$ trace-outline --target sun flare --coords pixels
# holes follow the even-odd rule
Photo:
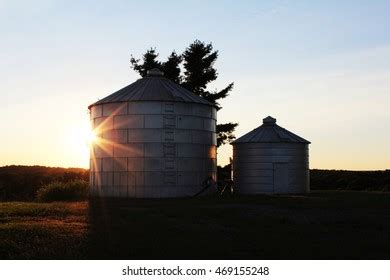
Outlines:
[[[97,136],[95,131],[90,128],[88,124],[81,123],[72,127],[72,131],[70,134],[71,141],[73,146],[76,148],[85,148],[89,149],[90,145],[97,141]]]
[[[89,164],[90,150],[93,144],[98,142],[96,131],[92,130],[87,119],[86,121],[82,122],[75,122],[70,125],[64,132],[64,142],[66,149],[67,153],[64,154],[65,158],[69,159],[73,162],[76,162],[75,166],[88,167]]]
[[[98,138],[95,131],[90,129],[88,130],[87,131],[85,137],[86,143],[87,141],[88,146],[92,145],[95,142],[97,142]]]

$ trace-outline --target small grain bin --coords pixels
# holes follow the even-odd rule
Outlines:
[[[148,71],[147,76],[89,106],[91,118],[91,124],[98,137],[91,147],[90,178],[91,194],[106,197],[131,197],[154,198],[192,196],[202,189],[201,183],[209,177],[216,179],[216,109],[213,104],[164,77],[162,72],[157,69]]]
[[[243,194],[282,193],[306,193],[310,191],[309,180],[309,147],[310,142],[277,125],[274,118],[269,116],[263,120],[263,124],[259,127],[232,142],[233,148],[233,180],[238,193]]]

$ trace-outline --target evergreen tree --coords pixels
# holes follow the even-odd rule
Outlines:
[[[166,62],[162,63],[162,65],[161,69],[164,73],[164,76],[169,79],[170,79],[176,83],[181,84],[182,79],[180,65],[182,61],[182,58],[179,54],[178,56],[174,50],[169,57],[168,57]]]
[[[155,68],[159,68],[164,72],[164,76],[183,86],[192,92],[204,98],[217,106],[217,110],[222,109],[217,100],[227,97],[229,92],[233,89],[234,83],[231,83],[223,89],[219,91],[209,91],[207,87],[209,83],[216,80],[218,75],[216,70],[213,65],[218,57],[218,51],[214,51],[212,44],[206,44],[196,39],[184,52],[182,56],[173,51],[164,63],[158,60],[158,54],[154,48],[148,49],[142,58],[142,62],[132,56],[130,60],[132,68],[143,77],[146,76],[148,70]],[[238,124],[229,122],[224,124],[217,124],[217,145],[218,147],[235,139],[233,132]],[[184,76],[181,76],[181,71],[180,66],[183,61]]]
[[[147,71],[152,69],[155,68],[161,68],[162,64],[161,62],[157,61],[158,53],[156,53],[156,49],[154,48],[150,48],[150,49],[146,51],[144,55],[142,57],[142,62],[140,65],[140,59],[135,59],[132,55],[130,61],[130,62],[133,69],[141,75],[141,77],[145,77],[147,75]]]
[[[196,40],[183,52],[184,68],[184,81],[182,85],[199,96],[201,96],[217,106],[218,110],[221,109],[218,100],[227,97],[229,92],[233,89],[234,83],[231,83],[226,87],[220,91],[211,92],[207,90],[207,85],[211,82],[217,79],[218,74],[213,65],[218,57],[218,51],[214,51],[211,43],[206,45],[205,43],[198,40]],[[233,132],[238,124],[236,123],[228,123],[224,124],[217,124],[217,145],[218,147],[235,139]]]
[[[179,84],[180,84],[182,79],[180,65],[182,61],[182,57],[174,51],[171,53],[166,62],[160,62],[158,59],[159,54],[157,53],[155,48],[151,48],[145,52],[142,57],[142,62],[140,62],[140,59],[135,59],[132,55],[130,60],[131,68],[137,72],[143,77],[147,76],[147,71],[154,68],[158,68],[164,72],[164,76],[169,79]]]

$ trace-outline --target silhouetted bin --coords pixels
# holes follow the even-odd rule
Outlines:
[[[233,148],[233,179],[237,193],[244,194],[283,193],[306,193],[310,191],[309,180],[309,146],[310,142],[277,125],[275,119],[270,116],[262,120],[264,124],[232,142]]]
[[[91,152],[90,174],[91,182],[91,194],[108,197],[147,197],[151,198],[191,196],[197,193],[201,188],[202,182],[210,176],[216,180],[216,106],[164,77],[162,72],[157,69],[149,70],[147,76],[89,106],[92,126],[100,139],[94,143]]]

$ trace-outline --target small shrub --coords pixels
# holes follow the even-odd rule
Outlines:
[[[88,182],[83,180],[74,180],[66,183],[62,182],[53,182],[43,186],[37,191],[37,200],[45,202],[56,201],[70,201],[85,200],[88,195]]]

